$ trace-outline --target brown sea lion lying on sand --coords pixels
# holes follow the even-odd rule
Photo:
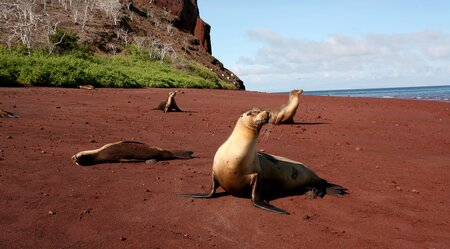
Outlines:
[[[160,161],[160,160],[183,159],[188,159],[192,158],[193,151],[181,150],[166,150],[156,147],[152,147],[144,143],[132,141],[119,141],[121,142],[110,143],[105,145],[98,149],[82,151],[75,154],[72,158],[73,162],[81,166],[88,166],[103,163],[132,162],[144,162],[150,160],[155,160]]]
[[[17,118],[17,116],[13,113],[9,112],[5,110],[0,109],[0,117],[3,118]]]
[[[80,89],[89,90],[93,90],[96,88],[94,86],[90,85],[80,85],[79,87]]]

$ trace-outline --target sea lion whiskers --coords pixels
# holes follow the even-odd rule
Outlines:
[[[268,141],[271,131],[272,127],[273,129],[273,125],[272,123],[268,123],[268,124],[267,128],[263,131],[261,142],[265,142]]]

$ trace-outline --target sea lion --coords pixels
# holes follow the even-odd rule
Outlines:
[[[89,90],[93,90],[96,88],[94,86],[90,85],[80,85],[79,87],[80,89]]]
[[[9,112],[5,110],[0,109],[0,117],[5,118],[17,118],[17,116],[13,113]]]
[[[178,112],[182,112],[182,110],[178,107],[174,98],[177,92],[178,91],[170,91],[168,95],[167,100],[163,101],[161,101],[158,107],[154,109],[159,110],[161,110],[165,112],[173,111]]]
[[[299,103],[299,95],[303,93],[303,90],[292,90],[289,95],[289,101],[276,110],[271,111],[271,118],[270,122],[274,124],[278,125],[282,123],[294,123],[293,117],[295,116]]]
[[[152,147],[144,143],[132,141],[121,141],[107,144],[98,149],[82,151],[72,156],[72,159],[75,164],[82,166],[88,166],[103,163],[128,162],[144,162],[148,160],[159,160],[182,159],[188,159],[192,158],[193,151],[181,150],[166,150],[156,147]]]
[[[261,127],[269,121],[270,117],[270,112],[260,110],[255,108],[242,114],[236,124],[234,129],[229,137],[219,148],[215,154],[212,171],[212,188],[209,194],[181,194],[178,196],[185,196],[197,198],[209,198],[214,196],[215,192],[219,186],[232,195],[240,197],[245,196],[250,196],[253,205],[262,209],[282,214],[289,214],[288,212],[272,205],[267,202],[271,199],[295,193],[299,193],[307,191],[312,191],[318,195],[322,196],[329,192],[333,194],[343,194],[346,190],[340,186],[331,184],[321,178],[310,169],[301,163],[285,158],[264,153],[256,153],[256,146],[257,140]]]

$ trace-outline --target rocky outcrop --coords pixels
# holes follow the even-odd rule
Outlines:
[[[144,19],[147,19],[154,24],[149,26],[143,22],[139,26],[134,25],[130,30],[141,30],[137,33],[141,36],[145,36],[149,33],[158,39],[172,44],[177,51],[198,62],[206,67],[217,75],[220,79],[226,83],[234,85],[238,89],[245,90],[244,83],[234,73],[229,70],[217,59],[212,54],[210,31],[211,31],[211,26],[201,19],[199,15],[199,9],[197,4],[197,0],[133,0],[131,6],[137,10],[131,10],[140,16]],[[162,30],[151,26],[160,26],[155,23],[169,23],[175,27],[178,31],[171,35],[167,36],[166,28]],[[136,18],[130,24],[138,22]],[[161,18],[160,22],[155,19]]]
[[[197,20],[194,32],[194,36],[198,39],[199,39],[200,43],[201,46],[206,49],[209,54],[212,54],[211,40],[210,35],[211,27],[208,23],[204,22],[201,18],[197,18]]]
[[[190,33],[199,40],[201,46],[210,54],[212,53],[211,45],[210,32],[211,26],[205,22],[200,18],[197,0],[155,0],[154,2],[157,6],[166,10],[177,17],[177,19],[174,24],[174,26],[182,30]]]
[[[211,27],[200,18],[197,0],[115,0],[113,16],[107,6],[101,5],[83,9],[90,13],[83,16],[87,19],[80,20],[79,6],[75,4],[71,5],[68,1],[31,1],[32,10],[39,16],[39,25],[36,24],[32,36],[28,37],[33,39],[28,46],[33,47],[48,47],[47,33],[42,31],[48,25],[53,23],[58,24],[58,28],[75,33],[84,47],[89,48],[91,52],[113,54],[127,53],[131,52],[127,47],[138,50],[142,55],[146,52],[158,53],[172,56],[180,69],[192,70],[184,63],[184,59],[195,61],[205,67],[217,76],[221,81],[216,82],[227,88],[245,89],[243,82],[234,73],[229,70],[216,58],[212,54],[210,33]],[[0,44],[7,44],[15,36],[13,43],[20,43],[16,27],[22,27],[20,23],[12,26],[6,22],[0,22]],[[2,0],[3,2],[13,4],[8,6],[18,6],[15,0]],[[15,20],[18,16],[8,12],[2,13]],[[28,1],[20,1],[24,5]],[[91,3],[102,1],[98,0]]]

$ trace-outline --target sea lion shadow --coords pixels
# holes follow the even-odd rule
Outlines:
[[[187,113],[189,114],[194,113],[198,113],[198,111],[183,110],[181,111],[169,111],[166,113]],[[155,109],[151,109],[157,111],[159,110],[155,108],[154,108]]]
[[[284,198],[298,196],[304,196],[308,199],[312,200],[318,197],[322,198],[327,195],[330,195],[338,197],[342,197],[348,194],[348,189],[336,184],[328,183],[327,182],[328,186],[316,187],[312,187],[291,191],[273,191],[273,190],[265,192],[265,197],[267,201],[271,201]]]
[[[279,125],[318,125],[331,124],[328,122],[292,122],[290,123],[283,123]]]
[[[212,199],[223,197],[226,196],[228,196],[231,194],[225,191],[221,191],[223,192],[218,192],[214,193],[215,194],[210,197]]]

